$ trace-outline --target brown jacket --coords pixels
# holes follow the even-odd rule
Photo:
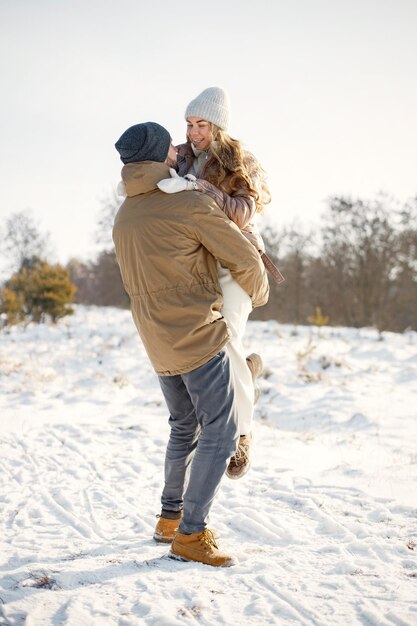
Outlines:
[[[266,274],[259,256],[255,249],[210,198],[203,194],[191,191],[172,194],[162,193],[155,184],[160,180],[169,177],[168,165],[148,161],[125,165],[122,170],[127,196],[116,215],[113,232],[113,239],[124,285],[131,299],[133,318],[152,364],[159,375],[172,375],[184,373],[202,365],[219,352],[229,339],[227,325],[221,314],[222,295],[218,280],[216,259],[229,268],[234,278],[250,296],[254,307],[266,304],[269,290]]]

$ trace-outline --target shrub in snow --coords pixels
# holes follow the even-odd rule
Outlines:
[[[325,315],[323,315],[320,307],[316,307],[314,316],[309,316],[307,317],[307,321],[311,324],[316,325],[314,326],[320,327],[328,324],[329,320],[329,316]]]
[[[43,322],[48,317],[54,322],[63,317],[74,312],[70,305],[73,301],[77,288],[71,283],[68,271],[60,265],[52,265],[36,257],[25,262],[19,271],[12,275],[0,293],[0,313],[7,324],[14,324],[25,321]]]

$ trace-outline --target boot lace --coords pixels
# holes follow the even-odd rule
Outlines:
[[[214,535],[212,531],[208,529],[205,529],[201,534],[199,538],[201,543],[204,545],[202,546],[212,547],[217,548],[218,547],[215,541],[215,539]]]
[[[248,460],[248,458],[249,444],[245,441],[241,441],[243,442],[239,442],[238,447],[236,451],[231,460],[232,463],[236,465],[241,465],[245,464]]]

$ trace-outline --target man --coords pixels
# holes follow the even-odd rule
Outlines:
[[[162,509],[154,536],[157,541],[171,543],[171,555],[216,566],[232,565],[232,558],[220,551],[207,524],[209,511],[230,458],[236,450],[238,435],[233,403],[234,395],[226,347],[229,337],[227,325],[221,314],[222,296],[217,274],[216,259],[229,268],[234,278],[250,296],[254,307],[267,302],[269,288],[263,265],[256,250],[209,197],[202,193],[192,192],[166,195],[157,188],[157,182],[169,176],[169,167],[175,167],[176,153],[167,130],[158,124],[149,122],[129,127],[115,144],[123,163],[122,176],[127,196],[115,218],[113,237],[124,286],[130,297],[134,321],[159,380],[170,414],[169,422],[171,429],[165,460],[165,483],[161,499]],[[185,180],[186,187],[194,183]]]

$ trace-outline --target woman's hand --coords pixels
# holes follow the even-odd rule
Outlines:
[[[260,253],[264,253],[265,251],[265,245],[261,236],[257,231],[252,231],[241,230],[242,233],[249,241]]]
[[[166,193],[175,193],[188,190],[198,190],[196,179],[193,175],[187,175],[184,177],[180,177],[174,169],[170,167],[171,178],[162,180],[157,183],[158,188],[162,191]]]

